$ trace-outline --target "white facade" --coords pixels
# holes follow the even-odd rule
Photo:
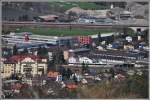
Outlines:
[[[79,18],[78,22],[83,23],[94,23],[97,22],[93,19],[91,19]]]
[[[77,61],[75,57],[71,57],[68,59],[68,63],[77,63]]]
[[[83,57],[79,58],[79,60],[80,63],[92,64],[94,62],[92,60],[86,57]]]
[[[29,73],[33,76],[34,76],[38,74],[39,75],[46,74],[47,72],[47,60],[45,59],[41,59],[41,62],[37,62],[37,61],[30,58],[31,57],[27,57],[21,61],[16,62],[16,63],[9,64],[5,63],[7,64],[3,64],[3,69],[2,73],[3,71],[2,75],[4,79],[5,78],[9,77],[14,73],[22,73],[20,74],[24,75],[28,73]]]

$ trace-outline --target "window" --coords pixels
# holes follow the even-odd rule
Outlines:
[[[32,70],[32,68],[24,68],[23,71],[26,72],[31,72]]]

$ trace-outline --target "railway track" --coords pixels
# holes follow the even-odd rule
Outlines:
[[[45,22],[2,22],[3,27],[20,27],[18,26],[22,27],[26,27],[26,26],[28,27],[33,26],[48,27],[61,27],[63,28],[67,27],[74,28],[110,28],[114,27],[118,28],[131,27],[148,27],[148,25],[140,24],[141,25],[133,24],[118,24],[114,23],[106,24],[102,24],[88,23],[89,24],[81,23],[61,23]]]

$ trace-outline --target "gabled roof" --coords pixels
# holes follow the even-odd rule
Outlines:
[[[127,9],[134,9],[144,6],[140,4],[135,2],[128,2],[126,8]]]
[[[70,9],[65,12],[67,14],[70,12],[74,12],[78,14],[81,13],[85,13],[85,10],[80,8],[81,7],[74,7]]]
[[[142,5],[138,3],[134,3],[136,2],[127,4],[126,9],[131,11],[134,15],[135,16],[140,16],[138,15],[142,16],[146,16],[145,10],[146,11],[147,10],[148,12],[149,5],[148,4]]]
[[[111,9],[110,8],[110,12],[111,12],[116,15],[119,14],[125,10],[122,8],[116,7]]]
[[[49,71],[47,75],[49,77],[51,77],[56,78],[59,74],[59,72]]]
[[[43,59],[45,58],[39,56],[33,55],[15,55],[9,58],[9,60],[13,62],[23,61],[24,59],[29,57],[30,58],[35,61],[37,61],[35,60],[39,61]]]
[[[51,20],[56,20],[54,19],[59,17],[55,15],[46,15],[44,16],[40,16],[38,17],[48,21]]]

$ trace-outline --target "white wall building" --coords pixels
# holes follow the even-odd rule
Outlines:
[[[77,63],[77,61],[75,57],[69,57],[68,62],[68,63],[73,64],[73,63]]]
[[[10,59],[10,61],[4,63],[2,69],[2,77],[5,78],[9,77],[13,74],[15,73],[15,74],[19,73],[23,75],[30,74],[32,76],[40,75],[48,73],[47,72],[47,59],[45,58],[41,58],[37,56],[32,55],[28,56],[30,55],[23,56],[17,55],[19,56],[12,56]]]
[[[90,59],[87,57],[80,57],[79,60],[80,63],[92,64],[93,63],[92,59]]]

